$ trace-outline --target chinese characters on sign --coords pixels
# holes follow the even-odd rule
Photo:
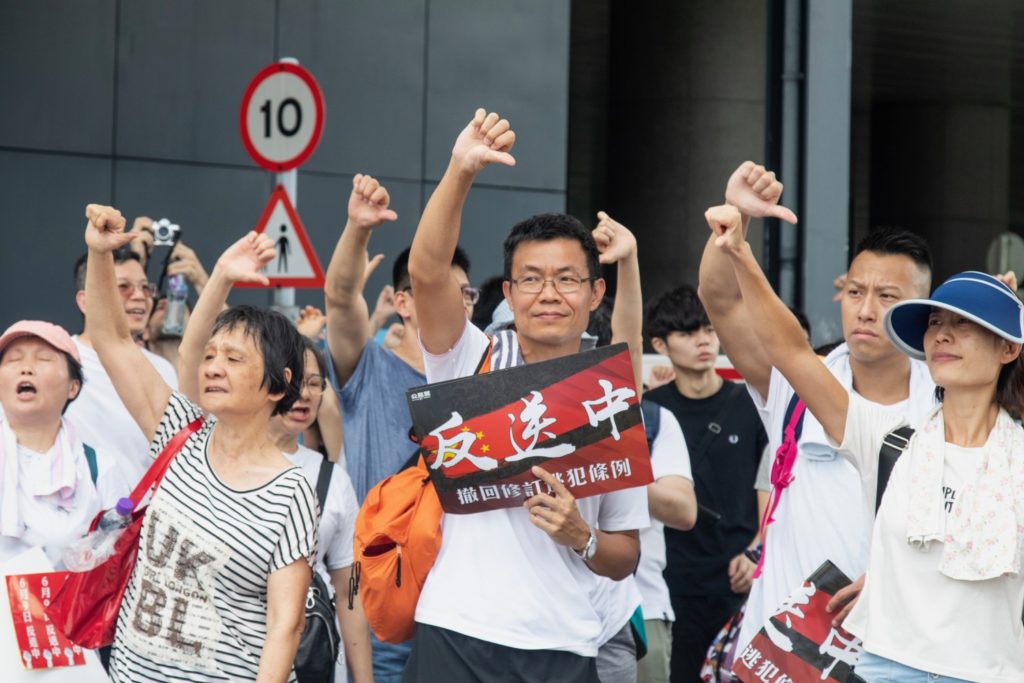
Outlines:
[[[10,575],[6,577],[8,594],[14,627],[23,668],[30,670],[84,665],[86,661],[82,648],[72,643],[58,631],[46,615],[45,610],[66,580],[67,572],[50,572],[34,574]]]
[[[732,672],[744,683],[819,683],[823,681],[844,682],[855,665],[860,653],[860,640],[842,629],[832,626],[832,616],[825,611],[827,603],[839,589],[851,582],[832,562],[825,561],[781,606],[735,661]]]
[[[520,505],[525,499],[549,489],[529,469],[536,464],[550,472],[578,498],[646,484],[652,481],[649,456],[633,379],[632,368],[625,345],[617,345],[546,362],[538,363],[418,388],[407,394],[415,429],[433,481],[446,513],[466,513]]]

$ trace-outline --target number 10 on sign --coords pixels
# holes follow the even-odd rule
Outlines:
[[[242,139],[248,153],[262,168],[279,173],[295,168],[305,162],[317,146],[323,129],[324,109],[323,98],[318,84],[309,72],[296,64],[281,62],[264,67],[247,86],[240,110],[240,126]]]

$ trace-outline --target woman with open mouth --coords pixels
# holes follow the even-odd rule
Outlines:
[[[96,452],[78,439],[72,426],[62,416],[66,408],[80,393],[83,378],[78,350],[69,335],[62,327],[44,321],[20,321],[10,326],[0,337],[0,404],[4,408],[0,420],[0,563],[32,547],[41,546],[57,569],[64,567],[61,557],[65,547],[84,534],[96,513],[104,507],[113,507],[119,497],[127,494],[128,487],[114,461],[97,458]]]
[[[359,599],[348,601],[347,594],[353,567],[354,528],[358,507],[352,482],[344,468],[336,464],[329,464],[331,482],[321,506],[317,563],[315,569],[333,589],[336,610],[344,647],[339,651],[335,680],[341,681],[347,678],[346,662],[354,683],[372,680],[372,665],[369,627]],[[272,419],[271,431],[277,445],[288,459],[303,470],[312,483],[317,483],[321,467],[327,459],[323,454],[299,443],[299,437],[317,422],[324,393],[328,388],[326,363],[321,352],[309,338],[302,337],[305,354],[305,367],[301,395],[290,411]]]

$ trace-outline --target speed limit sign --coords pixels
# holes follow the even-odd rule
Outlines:
[[[324,109],[323,98],[318,84],[308,71],[294,63],[280,62],[263,68],[249,84],[243,98],[240,111],[240,126],[242,139],[248,154],[262,167],[273,172],[283,172],[299,166],[307,160],[317,146],[323,129]]]

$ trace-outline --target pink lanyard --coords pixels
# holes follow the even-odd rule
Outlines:
[[[766,538],[768,525],[774,521],[773,515],[778,505],[782,493],[793,481],[792,471],[798,452],[797,444],[802,426],[802,418],[806,407],[803,401],[794,396],[795,401],[790,418],[784,429],[783,440],[776,452],[771,471],[770,477],[772,488],[768,505],[760,527],[762,549],[758,564],[753,575],[755,579],[761,575],[767,549]]]

